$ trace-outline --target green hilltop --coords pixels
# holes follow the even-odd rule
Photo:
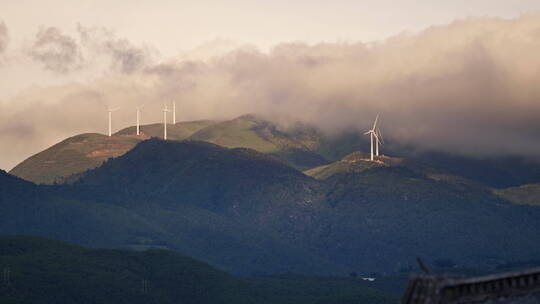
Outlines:
[[[257,115],[249,114],[230,120],[218,123],[200,130],[192,135],[189,139],[209,142],[222,146],[232,148],[240,147],[253,149],[260,152],[276,155],[295,168],[303,170],[324,164],[328,162],[323,156],[317,153],[317,149],[322,141],[324,137],[317,129],[304,125],[298,124],[285,128],[278,125]]]
[[[385,156],[374,156],[374,161],[370,161],[370,154],[362,152],[354,152],[348,155],[347,155],[340,160],[329,164],[317,167],[304,171],[305,174],[320,180],[324,180],[336,174],[354,172],[361,172],[365,170],[377,167],[385,167],[398,165],[402,163],[403,159]]]
[[[10,173],[32,182],[46,184],[61,183],[74,174],[78,174],[86,170],[96,168],[109,158],[120,156],[135,146],[143,138],[138,138],[134,136],[115,136],[109,137],[105,135],[94,133],[86,133],[69,138],[45,150],[30,157],[12,169]]]
[[[310,149],[319,141],[318,135],[314,132],[310,133],[294,133],[289,130],[279,127],[275,124],[265,119],[255,115],[249,114],[230,120],[218,123],[200,130],[192,135],[189,139],[210,142],[222,146],[231,148],[240,147],[250,148],[262,152],[277,152],[285,148]]]
[[[87,133],[74,136],[60,142],[47,149],[28,158],[13,168],[10,173],[29,181],[40,184],[49,184],[75,181],[82,172],[99,166],[108,159],[120,156],[130,150],[139,142],[154,137],[163,137],[163,124],[151,124],[140,126],[141,135],[136,136],[136,127],[131,127],[121,130],[110,137],[105,135],[94,133]],[[191,121],[168,126],[168,137],[172,140],[181,140],[185,139],[195,132],[214,123],[211,121]]]
[[[179,122],[175,124],[167,124],[167,136],[169,140],[182,140],[186,139],[196,132],[207,127],[212,125],[216,123],[216,122],[209,120],[201,120],[197,121],[193,121]],[[152,137],[163,138],[163,123],[158,123],[154,124],[140,125],[140,131],[144,136],[145,139]],[[136,135],[136,126],[131,126],[121,130],[113,135]]]
[[[516,187],[511,187],[502,189],[498,189],[493,192],[505,199],[517,204],[522,204],[540,206],[540,184],[526,184]]]

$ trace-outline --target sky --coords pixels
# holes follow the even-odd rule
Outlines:
[[[281,42],[300,41],[310,43],[344,41],[367,41],[380,40],[403,31],[416,31],[432,25],[449,23],[454,20],[470,16],[496,16],[510,18],[529,12],[540,10],[540,2],[533,0],[363,0],[307,0],[287,1],[239,0],[219,1],[197,0],[193,1],[179,0],[118,0],[114,1],[98,0],[50,0],[45,2],[37,0],[3,0],[0,4],[2,19],[9,25],[15,39],[23,40],[34,35],[39,26],[50,26],[57,27],[70,34],[74,34],[77,22],[87,26],[105,27],[137,44],[148,43],[156,46],[164,56],[169,57],[216,39],[223,39],[252,44],[262,49],[267,49]]]
[[[82,132],[106,132],[103,110],[110,106],[122,106],[115,120],[117,129],[132,124],[130,107],[145,103],[147,123],[157,121],[164,101],[177,100],[182,110],[178,115],[183,119],[224,119],[250,112],[255,112],[313,123],[331,134],[349,128],[363,129],[378,112],[389,137],[427,149],[437,149],[475,155],[512,154],[535,155],[540,151],[537,121],[540,73],[540,1],[481,0],[323,1],[135,1],[2,0],[0,7],[0,168],[8,170],[22,160],[67,137]]]

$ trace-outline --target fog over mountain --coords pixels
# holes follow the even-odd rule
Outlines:
[[[53,27],[38,28],[36,37],[26,37],[30,42],[7,48],[9,24],[0,24],[0,75],[20,64],[39,68],[43,74],[70,80],[27,89],[18,94],[0,99],[0,140],[3,152],[0,167],[8,169],[26,157],[71,135],[90,131],[105,132],[107,125],[107,106],[122,107],[114,116],[113,126],[116,130],[135,123],[135,105],[144,103],[143,122],[161,121],[161,108],[165,102],[177,101],[177,120],[224,119],[247,113],[260,113],[285,124],[298,120],[316,125],[331,135],[348,128],[363,131],[368,128],[377,113],[381,113],[381,128],[388,140],[411,144],[421,149],[432,149],[478,156],[503,155],[507,154],[534,155],[540,153],[540,56],[540,14],[528,14],[515,19],[483,17],[461,19],[446,25],[429,27],[417,33],[402,33],[376,43],[349,42],[323,43],[311,45],[300,42],[281,43],[265,53],[254,47],[243,46],[205,60],[187,60],[159,58],[158,46],[136,45],[106,29],[77,26],[76,35],[71,35]],[[182,39],[171,30],[171,39]]]

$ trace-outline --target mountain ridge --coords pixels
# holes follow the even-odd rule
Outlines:
[[[68,138],[28,158],[14,167],[9,173],[39,184],[49,184],[69,182],[74,182],[82,172],[99,166],[108,159],[120,156],[135,147],[137,143],[153,137],[163,137],[163,124],[158,124],[140,125],[140,135],[136,135],[136,127],[134,126],[123,129],[115,133],[111,137],[97,133],[83,133]],[[181,140],[185,139],[198,130],[214,123],[213,121],[201,120],[202,121],[181,122],[174,125],[168,125],[169,140]]]
[[[284,125],[273,122],[260,116],[251,114],[224,121],[212,121],[204,120],[178,123],[169,125],[169,140],[201,140],[229,147],[239,147],[250,148],[276,156],[294,168],[303,171],[330,164],[343,158],[354,151],[370,151],[368,138],[350,130],[334,135],[324,134],[314,126],[298,123]],[[441,178],[450,177],[459,180],[479,183],[492,188],[499,189],[540,182],[540,163],[521,157],[513,156],[482,158],[468,157],[441,152],[417,151],[413,146],[390,142],[382,147],[384,154],[403,159],[410,166],[422,167],[432,171],[434,177],[439,174]],[[47,184],[69,182],[77,180],[83,171],[96,167],[109,157],[116,157],[133,147],[138,141],[162,136],[162,124],[152,124],[140,126],[143,133],[140,137],[134,137],[135,130],[134,126],[123,129],[113,135],[113,141],[118,140],[116,144],[121,146],[122,142],[133,140],[128,145],[114,153],[114,145],[109,152],[90,147],[88,153],[97,150],[90,160],[77,154],[81,147],[68,147],[64,149],[48,149],[30,157],[9,172],[34,182]],[[37,157],[42,154],[48,157]],[[108,139],[101,139],[106,143]]]

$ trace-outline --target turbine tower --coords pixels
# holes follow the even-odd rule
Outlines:
[[[112,133],[112,112],[113,112],[119,109],[120,108],[115,108],[113,109],[109,108],[108,111],[108,136],[111,137]]]
[[[376,146],[376,155],[379,156],[379,144],[382,145],[384,144],[384,139],[381,132],[379,127],[377,127],[376,134],[377,141]]]
[[[164,140],[167,140],[167,112],[170,112],[170,110],[168,110],[166,104],[164,105],[163,114],[164,131]]]
[[[176,122],[176,113],[175,102],[173,102],[173,111],[172,109],[173,115],[173,123],[175,126]]]
[[[369,133],[370,137],[371,146],[370,155],[371,161],[375,160],[374,159],[374,143],[373,141],[375,136],[376,141],[376,146],[377,144],[376,151],[378,157],[378,152],[379,148],[378,147],[379,139],[377,133],[377,123],[379,115],[377,115],[372,128],[368,131],[364,133],[364,135],[368,135]]]
[[[139,105],[141,106],[136,106],[136,114],[137,118],[136,125],[136,135],[140,135],[140,109],[145,105]]]

